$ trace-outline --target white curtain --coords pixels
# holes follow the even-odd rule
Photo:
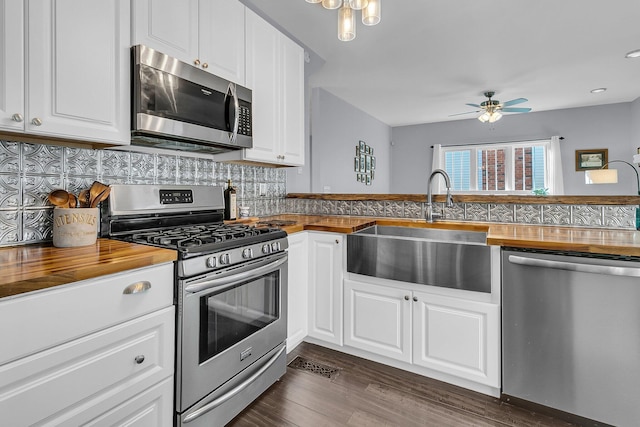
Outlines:
[[[563,175],[561,154],[560,145],[560,136],[552,136],[548,151],[548,162],[549,180],[550,192],[554,195],[564,195],[564,190]]]
[[[441,163],[441,144],[434,144],[432,152],[432,166],[430,174],[432,172],[436,169],[443,169],[443,165]],[[443,192],[443,179],[434,179],[433,187],[432,192],[434,194],[438,194]]]

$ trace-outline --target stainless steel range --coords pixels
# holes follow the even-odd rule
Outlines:
[[[111,195],[103,208],[100,235],[133,242],[178,250],[176,269],[177,338],[176,343],[176,426],[223,426],[285,373],[286,369],[287,243],[286,233],[276,228],[260,228],[244,225],[227,225],[223,224],[224,203],[222,187],[161,185],[112,185]]]

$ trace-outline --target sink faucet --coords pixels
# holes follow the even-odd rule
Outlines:
[[[427,199],[426,212],[425,216],[427,222],[433,222],[434,218],[442,216],[439,214],[433,214],[432,195],[432,181],[437,174],[442,175],[445,181],[447,191],[446,196],[446,207],[453,207],[453,199],[450,192],[450,179],[448,175],[445,170],[439,169],[435,169],[431,174],[428,180],[428,186]]]

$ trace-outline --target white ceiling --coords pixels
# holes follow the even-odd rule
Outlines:
[[[481,103],[485,90],[495,90],[495,98],[503,102],[520,97],[530,100],[516,107],[530,107],[535,111],[539,111],[632,101],[640,96],[640,59],[625,59],[625,53],[640,48],[640,0],[382,0],[380,25],[369,27],[363,25],[358,14],[356,39],[347,43],[337,40],[337,10],[326,10],[319,4],[308,3],[304,0],[241,0],[246,4],[288,33],[326,62],[310,78],[311,87],[321,87],[385,123],[394,126],[475,118],[477,114],[449,117],[453,114],[475,110],[465,103]],[[590,89],[608,87],[605,93],[591,94]]]

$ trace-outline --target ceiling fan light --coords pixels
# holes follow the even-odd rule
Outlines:
[[[477,119],[483,123],[487,122],[490,118],[490,116],[489,112],[486,112],[486,111],[478,117],[479,118]]]
[[[638,49],[627,53],[625,56],[625,58],[639,58],[640,56],[640,49]]]
[[[370,26],[375,25],[380,22],[381,15],[380,11],[381,5],[381,0],[368,0],[367,6],[362,9],[362,24]]]
[[[344,41],[348,41],[353,40],[356,36],[356,32],[355,11],[351,8],[348,0],[345,0],[344,5],[340,8],[338,18],[338,36],[339,40]]]
[[[503,114],[498,111],[494,111],[491,115],[490,113],[489,122],[489,123],[493,123],[501,119]]]
[[[322,0],[322,4],[324,8],[329,9],[337,9],[341,6],[342,2],[342,0]]]
[[[360,10],[366,7],[368,3],[368,0],[350,0],[350,7],[355,10]]]
[[[321,0],[306,0],[306,2],[311,3],[319,3],[323,1]]]

